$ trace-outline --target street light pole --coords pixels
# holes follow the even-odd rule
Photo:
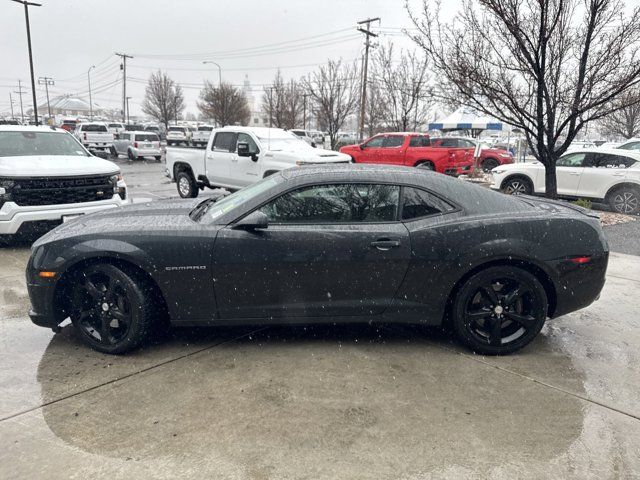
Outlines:
[[[222,80],[221,79],[221,68],[219,64],[213,61],[203,61],[203,64],[214,64],[219,70],[219,87],[220,85]]]
[[[38,115],[37,110],[37,106],[35,84],[35,80],[32,55],[31,39],[30,30],[30,26],[28,8],[30,6],[42,6],[41,4],[32,2],[28,2],[27,0],[11,0],[24,5],[26,27],[27,33],[28,50],[29,56],[30,71],[32,90],[32,96],[34,113],[35,123],[37,125],[39,125]]]
[[[91,70],[95,68],[95,65],[92,65],[88,70],[87,74],[88,78],[89,99],[90,109],[90,120],[93,121],[93,115],[92,100],[91,87],[91,83],[90,74]]]

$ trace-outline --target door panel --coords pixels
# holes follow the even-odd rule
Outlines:
[[[380,149],[380,163],[395,165],[403,165],[405,158],[405,149],[403,146],[406,137],[398,135],[390,135],[385,137],[383,148]]]
[[[231,149],[235,150],[236,134],[232,132],[218,132],[206,154],[206,166],[207,178],[212,185],[222,184],[223,185],[232,184],[231,175],[231,171],[236,167],[234,162],[236,155]]]
[[[403,279],[409,263],[411,252],[408,230],[401,222],[387,224],[271,225],[264,231],[250,231],[228,228],[221,230],[215,243],[213,264],[215,292],[221,318],[250,318],[358,315],[372,315],[380,313],[389,305]]]
[[[573,196],[577,195],[580,178],[584,169],[583,163],[587,157],[588,154],[575,152],[564,155],[557,160],[556,165],[557,189],[557,193],[560,195]]]
[[[621,156],[602,153],[600,154],[591,154],[585,159],[584,166],[579,185],[577,195],[586,197],[603,199],[612,186],[623,181],[626,177],[626,158]]]
[[[250,157],[242,157],[237,155],[237,141],[240,141],[249,143],[249,151],[260,153],[255,141],[251,136],[246,133],[239,133],[237,139],[236,143],[233,148],[234,152],[230,153],[230,169],[229,176],[231,184],[241,187],[247,186],[256,182],[261,178],[261,171],[262,167],[260,157],[255,161]]]

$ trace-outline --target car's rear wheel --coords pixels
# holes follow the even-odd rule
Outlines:
[[[470,277],[457,292],[453,301],[452,316],[453,326],[459,339],[474,351],[481,354],[498,355],[511,353],[520,349],[532,341],[542,328],[547,317],[548,303],[545,289],[534,275],[517,267],[505,266],[497,266],[488,268]]]
[[[128,150],[127,155],[129,160],[132,161],[136,160],[136,158],[131,150]]]
[[[435,171],[435,167],[433,163],[429,161],[425,161],[418,164],[415,166],[418,168],[431,171]]]
[[[103,353],[118,354],[127,352],[138,347],[150,337],[152,321],[156,317],[155,298],[143,280],[110,264],[96,264],[88,267],[75,277],[70,298],[70,316],[74,325],[79,331],[83,340],[91,347]]]
[[[156,161],[157,162],[161,162],[161,158],[163,157],[159,156],[156,156],[154,157]]]
[[[637,215],[640,214],[640,189],[628,186],[624,186],[615,190],[608,195],[608,203],[615,212],[633,215]]]
[[[189,172],[185,171],[178,172],[176,179],[177,187],[179,195],[183,198],[195,198],[199,195],[199,190],[195,180]]]
[[[490,158],[486,159],[482,163],[481,167],[483,171],[487,173],[491,172],[492,169],[498,167],[499,163],[496,159]]]
[[[530,195],[533,191],[533,187],[531,183],[527,178],[520,176],[509,177],[503,184],[502,187],[502,191],[507,194],[514,195],[519,195],[523,194]]]

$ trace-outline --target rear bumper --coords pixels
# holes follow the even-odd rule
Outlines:
[[[132,148],[132,151],[134,155],[139,157],[144,156],[161,156],[162,153],[160,149],[138,149]]]
[[[581,265],[576,265],[566,260],[556,260],[554,267],[559,275],[556,285],[556,306],[551,316],[556,317],[587,307],[598,299],[605,283],[606,273],[608,262],[608,251],[593,257],[589,263]]]

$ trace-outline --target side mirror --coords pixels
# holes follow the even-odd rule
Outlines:
[[[238,142],[237,145],[237,152],[238,156],[245,157],[249,157],[251,156],[251,152],[249,150],[249,146],[248,142]]]
[[[260,230],[268,228],[268,218],[266,214],[259,210],[256,210],[235,223],[234,228],[238,229],[255,230]]]
[[[363,150],[366,148],[366,144],[365,143],[361,143],[359,146],[360,149]]]

